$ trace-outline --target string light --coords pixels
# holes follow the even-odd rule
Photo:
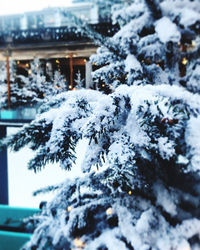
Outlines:
[[[79,238],[75,238],[74,241],[74,245],[78,248],[84,248],[85,247],[85,243]]]
[[[105,87],[105,84],[102,84],[102,87]]]
[[[189,62],[188,61],[185,57],[183,58],[182,59],[182,64],[185,65]]]
[[[32,74],[32,70],[30,68],[28,71],[29,76],[30,75]]]
[[[196,47],[196,42],[194,41],[192,41],[192,46],[195,47]]]
[[[87,62],[86,58],[85,60],[84,58],[84,62]]]
[[[56,63],[60,63],[59,60],[56,60]]]
[[[111,207],[107,209],[106,212],[107,215],[112,215],[113,213],[113,211]]]
[[[97,173],[98,171],[97,167],[96,169],[95,167],[94,172]]]
[[[17,61],[17,64],[20,64],[20,61]]]
[[[27,67],[29,67],[29,64],[27,63],[24,65]]]
[[[132,195],[132,191],[129,191],[128,194],[131,195]]]
[[[72,206],[68,206],[67,211],[70,212],[72,211],[73,207]]]
[[[56,89],[60,89],[62,88],[56,85],[55,87]]]

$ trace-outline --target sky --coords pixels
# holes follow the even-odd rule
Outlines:
[[[29,0],[0,0],[0,15],[15,14],[22,13],[28,11],[40,10],[44,8],[50,7],[67,6],[71,4],[71,0]]]

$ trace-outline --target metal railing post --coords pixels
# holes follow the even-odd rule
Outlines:
[[[4,147],[2,151],[0,151],[0,204],[8,204],[8,168],[7,151],[7,147]],[[0,139],[4,138],[6,135],[6,126],[0,126]]]

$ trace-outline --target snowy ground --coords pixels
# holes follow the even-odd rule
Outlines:
[[[14,152],[8,151],[8,168],[9,190],[9,206],[30,207],[34,207],[38,208],[41,201],[47,201],[51,199],[56,193],[50,193],[43,195],[39,195],[35,197],[32,196],[32,192],[40,188],[48,186],[48,185],[57,184],[63,181],[68,177],[74,178],[76,176],[81,174],[80,167],[81,162],[85,152],[85,142],[81,142],[77,148],[77,156],[78,154],[77,164],[70,172],[62,170],[57,164],[49,165],[44,169],[40,172],[35,174],[34,172],[27,169],[27,163],[31,158],[34,154],[34,152],[27,148],[25,148],[18,152]],[[7,128],[7,135],[17,132],[18,128]]]

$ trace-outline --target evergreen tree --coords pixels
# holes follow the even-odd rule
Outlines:
[[[104,84],[113,90],[109,95],[93,90],[82,90],[64,93],[57,96],[43,106],[36,120],[27,125],[18,133],[2,141],[17,151],[26,144],[36,151],[36,157],[30,161],[29,168],[37,171],[43,168],[47,162],[59,162],[62,168],[70,170],[76,159],[75,148],[79,140],[86,138],[88,142],[86,154],[81,167],[86,176],[64,182],[56,187],[50,187],[45,190],[58,189],[55,198],[45,206],[36,220],[38,224],[31,240],[23,249],[131,249],[177,249],[200,249],[200,178],[199,174],[200,166],[200,135],[199,131],[200,121],[200,101],[198,81],[199,77],[199,62],[198,57],[200,49],[199,38],[199,17],[200,5],[198,1],[182,0],[166,0],[162,1],[150,0],[134,0],[117,6],[113,13],[113,20],[120,25],[120,30],[112,39],[98,37],[94,32],[94,37],[104,45],[91,60],[102,67],[94,72],[94,78],[98,84]]]
[[[12,60],[9,62],[10,78],[10,107],[12,108],[22,104],[22,103],[26,103],[26,99],[24,99],[24,96],[26,96],[24,92],[28,92],[24,89],[23,90],[24,83],[21,82],[20,77],[17,77],[16,72],[16,62]],[[6,63],[3,63],[0,69],[0,76],[1,74],[0,83],[0,97],[1,95],[0,103],[0,107],[3,108],[7,108],[8,106],[8,91],[7,78],[7,74]]]
[[[74,80],[76,84],[75,88],[77,89],[81,89],[84,88],[84,79],[81,78],[81,76],[80,69],[76,75],[76,76],[75,80]]]
[[[28,77],[21,75],[16,75],[16,63],[13,61],[10,62],[10,92],[11,100],[10,107],[15,108],[19,106],[29,104],[27,105],[33,104],[40,103],[48,101],[51,96],[55,95],[62,92],[67,91],[67,84],[65,78],[59,72],[55,72],[54,77],[51,81],[47,81],[42,65],[39,59],[35,58],[30,64],[30,68]],[[5,109],[8,105],[8,98],[7,77],[5,64],[3,64],[0,70],[1,77],[0,82],[0,93],[1,97],[0,102],[0,107]]]
[[[7,99],[7,84],[5,83],[7,75],[6,77],[6,67],[5,63],[2,63],[0,67],[0,98],[1,96],[0,101],[0,107],[5,107],[3,106],[7,105],[8,100]]]
[[[42,63],[38,58],[35,58],[31,63],[30,73],[26,85],[25,89],[32,93],[32,102],[41,102],[46,101],[53,96],[59,93],[63,92],[67,90],[67,84],[65,79],[63,75],[59,74],[61,73],[57,71],[54,73],[54,78],[49,81],[47,81]]]
[[[58,92],[62,92],[68,90],[68,84],[64,76],[65,75],[62,75],[59,71],[55,71],[54,74],[53,84],[54,88],[56,88],[60,91]]]

